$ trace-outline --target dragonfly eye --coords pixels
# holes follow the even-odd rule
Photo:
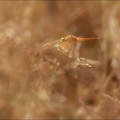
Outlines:
[[[61,38],[61,41],[64,42],[65,42],[65,38]]]

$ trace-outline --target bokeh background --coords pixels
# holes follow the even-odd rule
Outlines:
[[[110,118],[115,119],[120,118],[120,79],[119,73],[120,69],[119,65],[120,47],[119,37],[120,31],[120,2],[96,1],[85,1],[87,2],[79,1],[38,1],[0,1],[0,119],[8,119],[29,118],[33,119],[38,118],[44,119],[42,118],[71,119],[95,119],[102,118],[100,119]],[[74,60],[70,58],[62,51],[57,51],[55,48],[50,50],[47,46],[43,48],[43,45],[52,41],[53,41],[70,34],[80,37],[92,37],[101,38],[97,41],[83,42],[77,53],[82,57],[99,62],[99,65],[94,67],[80,66],[74,67]],[[52,48],[54,46],[48,46]]]

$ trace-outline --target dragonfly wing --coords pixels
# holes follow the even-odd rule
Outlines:
[[[42,47],[49,46],[53,46],[54,48],[54,45],[58,44],[60,40],[59,38],[58,40],[49,42],[43,45]]]

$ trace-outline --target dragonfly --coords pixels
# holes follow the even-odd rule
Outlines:
[[[50,42],[44,45],[44,46],[48,45],[53,46],[52,49],[55,48],[57,48],[57,50],[62,51],[60,50],[67,52],[69,52],[71,54],[75,48],[75,46],[79,43],[77,42],[81,42],[93,40],[97,40],[100,38],[84,38],[78,37],[71,35],[67,35],[69,36],[63,37],[55,41]]]
[[[93,38],[95,37],[89,38],[85,38],[77,37],[72,35],[68,35],[68,36],[60,38],[60,39],[50,42],[44,45],[45,46],[46,46],[48,45],[53,47],[51,49],[55,48],[59,51],[62,51],[67,52],[69,57],[71,58],[75,57],[73,58],[77,58],[76,62],[77,61],[75,64],[77,64],[74,66],[78,66],[77,65],[82,63],[84,66],[85,64],[88,65],[88,62],[83,57],[79,57],[79,58],[75,56],[74,51],[76,46],[79,42],[83,43],[82,42],[95,40],[99,40],[99,38]]]

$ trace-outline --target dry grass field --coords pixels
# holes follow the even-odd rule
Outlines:
[[[0,119],[33,119],[37,118],[42,119],[104,119],[120,119],[120,42],[120,2],[96,1],[85,1],[87,2],[79,1],[70,1],[72,2],[64,1],[26,1],[0,1]],[[69,35],[85,38],[90,38],[92,37],[99,38],[99,40],[92,40],[80,42],[77,42],[71,56],[70,56],[67,46],[56,40]],[[86,59],[82,61],[77,58],[83,58]],[[73,42],[70,42],[71,47]],[[63,49],[60,49],[62,45]]]

